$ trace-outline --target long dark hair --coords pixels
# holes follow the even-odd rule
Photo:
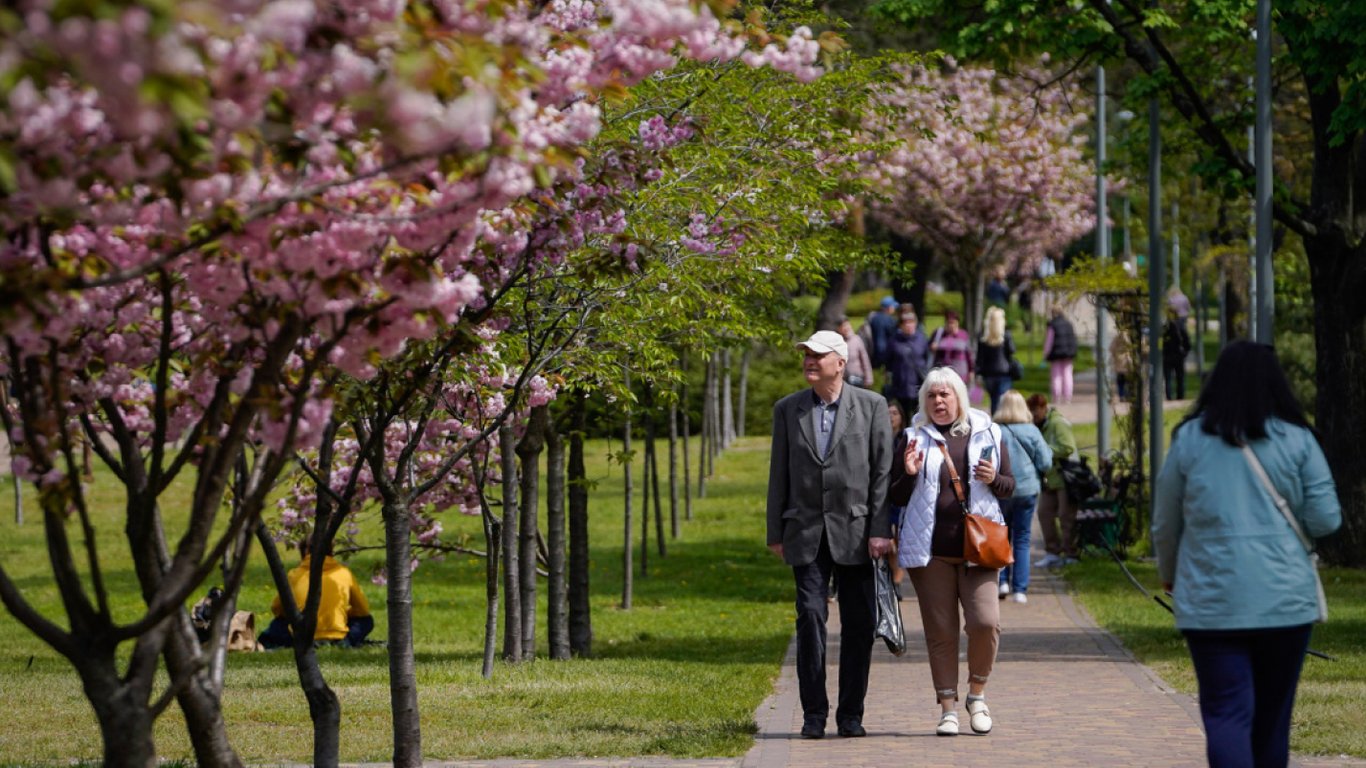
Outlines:
[[[1214,368],[1190,412],[1175,429],[1192,420],[1199,420],[1201,430],[1208,434],[1220,436],[1229,445],[1237,447],[1249,440],[1267,437],[1265,422],[1272,417],[1314,431],[1292,391],[1271,345],[1239,340],[1227,345],[1220,354]]]

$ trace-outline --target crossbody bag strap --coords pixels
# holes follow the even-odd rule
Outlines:
[[[1289,504],[1276,489],[1255,454],[1248,445],[1244,444],[1242,450],[1250,467],[1258,477],[1278,509],[1296,534],[1307,553],[1313,554],[1315,549],[1313,541],[1308,537],[1290,509]]]
[[[955,496],[959,502],[963,512],[967,515],[967,503],[966,498],[961,481],[946,446],[943,442],[936,442],[941,452],[950,476],[951,483]]]

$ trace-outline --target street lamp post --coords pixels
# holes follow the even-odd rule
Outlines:
[[[1148,270],[1149,310],[1148,325],[1149,361],[1149,481],[1150,499],[1156,498],[1156,479],[1163,457],[1162,427],[1163,423],[1164,387],[1160,339],[1163,316],[1162,308],[1165,278],[1165,263],[1161,233],[1161,144],[1159,99],[1154,95],[1149,102],[1149,225]]]
[[[1096,227],[1097,257],[1103,263],[1108,262],[1110,257],[1110,232],[1108,224],[1107,186],[1105,176],[1106,148],[1106,83],[1104,66],[1098,66],[1096,72],[1097,151],[1096,162]],[[1103,459],[1109,451],[1111,424],[1108,377],[1108,363],[1107,312],[1102,299],[1098,299],[1096,305],[1096,345],[1097,443],[1099,457]]]
[[[1271,79],[1271,0],[1258,0],[1256,10],[1257,35],[1256,46],[1255,157],[1256,179],[1255,204],[1256,228],[1256,341],[1269,344],[1273,342],[1274,278],[1271,261],[1272,249],[1272,148],[1271,122],[1272,112],[1270,87]]]

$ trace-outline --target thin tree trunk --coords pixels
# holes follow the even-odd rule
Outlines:
[[[653,434],[650,438],[650,483],[653,487],[654,505],[654,540],[660,552],[660,558],[669,558],[668,542],[664,540],[664,506],[660,502],[660,455],[654,446],[654,437]]]
[[[496,655],[497,624],[499,608],[499,557],[501,549],[501,521],[493,515],[484,497],[482,489],[480,493],[484,535],[487,554],[486,563],[486,607],[482,675],[484,679],[491,679],[493,672]]]
[[[522,631],[521,627],[522,609],[520,603],[520,579],[517,531],[518,524],[516,444],[514,430],[506,424],[499,431],[501,456],[503,496],[502,525],[504,616],[503,659],[514,663],[522,658]]]
[[[547,463],[547,494],[548,594],[548,640],[550,659],[567,661],[571,656],[567,601],[566,560],[565,480],[565,459],[564,442],[551,421],[546,429]]]
[[[187,612],[181,611],[171,619],[165,650],[168,675],[173,682],[190,677],[177,696],[177,703],[183,713],[197,764],[209,768],[239,768],[242,763],[229,741],[221,706],[221,688],[213,679],[212,665],[198,665],[197,660],[202,655]],[[232,611],[235,603],[230,602],[222,609]]]
[[[746,436],[746,419],[748,395],[748,382],[750,367],[752,360],[752,343],[747,340],[742,353],[738,389],[738,406],[736,412],[736,436],[741,437]]]
[[[406,504],[387,501],[382,507],[385,529],[388,624],[388,651],[395,768],[415,768],[422,765],[421,734],[414,657],[412,613],[411,544],[411,516]]]
[[[586,430],[586,394],[574,394],[568,468],[569,539],[569,638],[571,654],[581,657],[591,657],[592,645],[592,633],[590,591],[588,517],[588,491],[584,457],[584,437]]]
[[[682,386],[680,398],[682,417],[682,455],[683,473],[682,482],[684,501],[684,520],[692,521],[692,489],[691,485],[689,447],[690,435],[690,408],[688,380],[689,372],[688,357],[685,349],[680,356],[680,366],[682,370]]]
[[[339,764],[340,702],[323,677],[310,631],[308,638],[296,633],[293,654],[299,682],[308,704],[313,730],[313,766],[335,766]],[[264,555],[278,593],[282,595],[292,593],[285,566],[274,541],[265,525],[261,524],[256,527],[256,537]],[[302,610],[304,606],[295,606],[296,610]],[[315,625],[315,621],[309,622],[310,628]]]
[[[721,421],[721,350],[712,352],[712,449],[706,455],[706,476],[711,477],[716,473],[716,459],[725,449],[725,429]]]
[[[700,428],[698,461],[697,466],[697,498],[705,498],[707,457],[709,449],[708,444],[710,436],[710,393],[711,359],[709,354],[705,359],[703,375],[701,407],[699,412]]]
[[[734,441],[736,433],[735,431],[732,392],[732,377],[731,360],[732,352],[730,348],[725,348],[721,354],[722,368],[721,387],[721,420],[722,448],[729,448]]]
[[[517,453],[520,460],[520,520],[519,541],[521,621],[522,641],[522,659],[529,661],[535,659],[536,639],[538,518],[540,477],[539,460],[544,448],[544,435],[549,410],[543,405],[532,409],[526,431],[517,448]]]
[[[669,433],[668,446],[670,509],[670,529],[672,538],[677,539],[680,534],[678,468],[678,404],[676,399],[671,401],[668,411]]]
[[[624,528],[622,574],[622,588],[621,609],[630,610],[632,606],[633,576],[632,536],[633,532],[632,521],[633,486],[632,482],[631,435],[632,427],[631,412],[628,404],[625,411],[623,438],[622,462],[624,490]],[[630,378],[628,371],[626,378],[628,391]]]

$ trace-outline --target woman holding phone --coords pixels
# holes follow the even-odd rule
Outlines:
[[[964,559],[964,514],[981,515],[996,523],[1003,523],[999,500],[1011,497],[1015,483],[1000,430],[985,412],[970,408],[965,382],[952,368],[942,367],[930,370],[919,392],[920,411],[898,437],[888,497],[890,505],[905,507],[898,535],[898,561],[906,568],[915,590],[925,631],[931,674],[940,711],[936,733],[943,736],[958,735],[958,654],[960,618],[968,637],[968,681],[967,710],[973,732],[989,733],[993,723],[985,699],[985,686],[995,661],[999,639],[998,569],[979,566]]]

